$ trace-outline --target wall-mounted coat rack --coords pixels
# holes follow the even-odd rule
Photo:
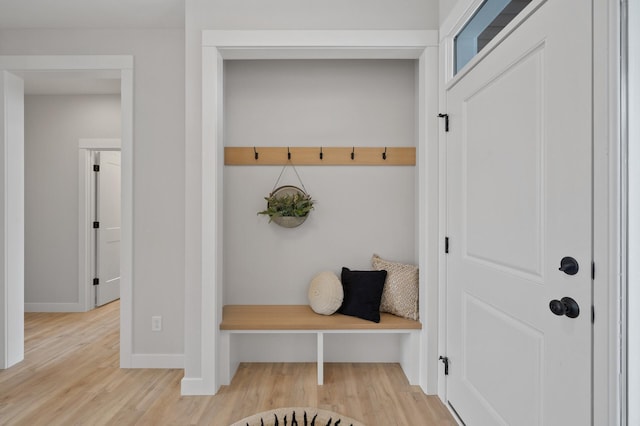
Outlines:
[[[225,165],[283,165],[290,161],[296,165],[397,165],[416,166],[416,147],[359,147],[225,147]]]

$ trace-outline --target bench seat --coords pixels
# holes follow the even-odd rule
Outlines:
[[[403,318],[386,313],[381,313],[381,319],[379,323],[337,313],[329,316],[317,314],[308,305],[225,305],[222,312],[222,320],[219,327],[221,335],[222,377],[225,384],[229,383],[238,363],[231,359],[231,336],[235,334],[296,333],[315,334],[317,339],[316,356],[318,379],[318,384],[323,385],[324,343],[324,335],[340,333],[356,334],[361,333],[399,334],[403,336],[401,365],[411,384],[417,384],[418,358],[422,324],[418,321]]]
[[[423,327],[420,322],[403,318],[387,313],[381,313],[381,322],[377,323],[337,313],[329,316],[317,314],[308,305],[228,305],[223,307],[223,314],[220,330],[419,330]]]

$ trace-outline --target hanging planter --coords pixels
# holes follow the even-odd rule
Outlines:
[[[267,202],[267,209],[259,212],[258,215],[265,215],[269,216],[269,223],[273,222],[285,228],[293,228],[302,224],[307,218],[315,202],[307,192],[295,168],[292,166],[301,184],[302,188],[291,185],[286,185],[275,188],[277,185],[284,171],[285,165],[272,191],[269,196],[264,198]]]

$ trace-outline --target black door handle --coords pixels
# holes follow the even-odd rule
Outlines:
[[[570,297],[564,297],[560,300],[554,300],[550,301],[549,306],[550,310],[556,315],[560,316],[565,315],[570,318],[575,318],[579,316],[580,311],[578,303]]]
[[[578,262],[572,257],[565,257],[561,259],[561,264],[559,270],[564,272],[568,275],[574,275],[578,272],[579,268]]]

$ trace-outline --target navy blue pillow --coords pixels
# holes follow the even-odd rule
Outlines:
[[[344,296],[342,305],[337,312],[346,315],[353,316],[378,323],[380,322],[380,305],[383,289],[387,274],[386,270],[378,271],[352,271],[345,267],[342,267],[341,279],[344,292]]]

